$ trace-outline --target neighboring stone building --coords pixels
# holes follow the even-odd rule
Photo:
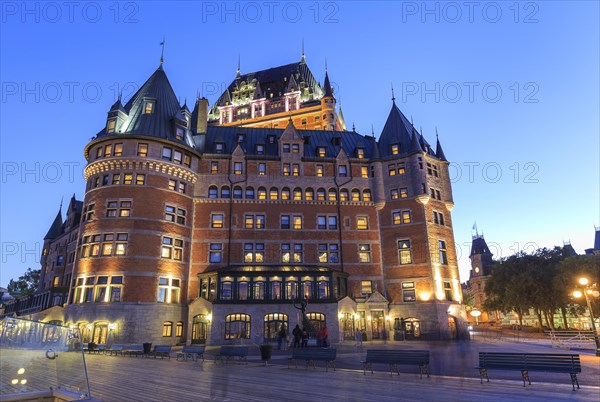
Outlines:
[[[595,230],[594,244],[593,248],[587,249],[585,250],[585,254],[600,255],[600,228],[596,227]]]
[[[483,305],[487,298],[485,291],[485,287],[486,281],[491,277],[494,262],[492,254],[485,240],[483,235],[475,234],[472,239],[471,251],[469,257],[471,261],[471,268],[470,277],[467,283],[467,291],[473,300],[473,307],[481,313],[477,320],[479,322],[487,322],[499,320],[500,316],[498,311],[488,312]]]
[[[85,339],[97,342],[220,343],[243,339],[273,338],[281,324],[291,328],[300,321],[298,311],[302,299],[307,300],[306,313],[314,326],[328,325],[331,342],[353,338],[356,330],[364,330],[370,339],[400,338],[403,326],[408,337],[435,339],[465,336],[464,311],[455,250],[451,213],[453,201],[447,161],[438,139],[434,150],[393,103],[380,138],[346,130],[327,75],[320,87],[302,57],[301,62],[244,75],[240,72],[209,112],[207,99],[197,99],[192,112],[179,102],[161,65],[124,106],[119,99],[109,110],[104,128],[84,148],[86,191],[82,206],[73,273],[50,268],[45,271],[40,291],[70,282],[71,286],[63,322],[79,327]],[[73,242],[71,233],[52,237],[48,254],[58,242],[69,265]],[[44,266],[55,258],[49,253]]]

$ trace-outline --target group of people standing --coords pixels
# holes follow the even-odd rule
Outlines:
[[[277,338],[278,350],[281,350],[283,345],[284,351],[291,343],[291,347],[296,348],[303,348],[308,347],[309,334],[307,330],[302,328],[297,324],[292,331],[292,336],[293,338],[291,342],[288,341],[288,333],[285,325],[282,325],[278,333]],[[322,347],[328,347],[328,330],[325,325],[318,330],[316,337],[317,341],[317,346]]]

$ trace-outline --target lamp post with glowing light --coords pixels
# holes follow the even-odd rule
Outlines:
[[[592,309],[588,294],[596,297],[600,296],[600,292],[597,290],[595,290],[595,285],[589,285],[589,281],[586,277],[581,277],[578,281],[582,287],[584,291],[576,290],[573,293],[573,297],[578,298],[584,296],[586,301],[589,312],[591,322],[591,326],[596,347],[596,356],[600,356],[600,339],[597,332],[596,328]]]

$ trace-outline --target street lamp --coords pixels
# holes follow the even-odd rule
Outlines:
[[[600,296],[600,292],[592,288],[596,287],[593,285],[589,285],[589,281],[586,277],[581,277],[578,281],[583,288],[583,292],[579,290],[575,290],[572,295],[576,298],[579,298],[584,295],[586,301],[589,312],[591,322],[591,326],[593,333],[594,340],[596,345],[596,356],[600,356],[600,339],[597,332],[596,328],[592,309],[588,294],[590,294],[596,297]]]

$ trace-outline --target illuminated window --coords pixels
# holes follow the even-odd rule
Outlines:
[[[181,193],[185,193],[186,191],[186,183],[180,181],[178,184],[177,191]]]
[[[142,157],[147,157],[148,153],[148,144],[143,143],[139,143],[138,146],[137,152],[137,156]]]
[[[371,197],[371,191],[369,190],[364,190],[363,193],[363,201],[368,202],[370,202],[372,200]]]
[[[396,174],[396,168],[394,164],[390,164],[389,166],[388,164],[388,172],[389,176],[395,176]]]
[[[367,230],[368,228],[368,220],[366,216],[360,216],[356,218],[357,225],[357,229],[360,230]]]
[[[348,190],[344,189],[340,190],[340,201],[348,201],[349,199],[349,194]]]
[[[176,151],[173,152],[173,162],[175,162],[181,164],[182,162],[183,155],[181,151],[174,150]]]
[[[314,199],[314,190],[311,188],[307,188],[305,191],[305,199],[309,201],[315,200]]]
[[[244,243],[244,262],[249,263],[264,263],[264,253],[265,249],[263,243]]]
[[[261,200],[266,200],[267,196],[267,192],[265,188],[263,187],[259,187],[258,192],[258,199]]]
[[[290,192],[289,188],[285,187],[284,187],[281,192],[281,199],[284,200],[290,200],[291,195]]]
[[[269,190],[269,199],[272,200],[277,200],[279,197],[278,189],[273,187]]]
[[[318,244],[318,259],[320,263],[338,263],[339,259],[339,253],[337,244]]]
[[[154,102],[152,101],[146,101],[144,107],[144,113],[147,114],[152,114],[154,109]]]
[[[299,164],[293,164],[292,167],[292,176],[296,176],[296,177],[300,175],[300,168]]]
[[[285,176],[289,176],[291,173],[291,164],[287,163],[285,164],[283,164],[283,175]]]
[[[183,322],[179,321],[176,325],[176,332],[175,336],[178,337],[182,337],[183,335],[183,331],[184,325],[183,327]]]
[[[363,178],[367,178],[369,177],[368,172],[368,167],[366,166],[361,166],[361,177]]]
[[[211,216],[211,228],[223,228],[224,226],[224,215],[222,214],[214,214],[212,215]]]
[[[136,185],[145,185],[145,178],[146,178],[144,174],[136,174]]]
[[[160,303],[170,303],[177,304],[179,303],[180,287],[180,280],[178,279],[164,277],[160,277],[159,280],[157,296],[157,301]]]
[[[397,211],[393,211],[395,212],[392,212],[392,221],[394,225],[399,225],[402,223],[401,218],[401,212]]]
[[[243,163],[241,162],[235,162],[234,165],[234,174],[239,175],[243,174]]]
[[[299,188],[295,188],[293,192],[293,200],[302,200],[302,190]]]
[[[105,145],[104,150],[104,157],[108,157],[111,156],[112,150],[112,144],[107,144],[109,145]]]
[[[399,154],[399,145],[397,144],[392,144],[391,147],[391,151],[392,155],[395,155]]]
[[[412,262],[412,258],[411,245],[410,240],[400,240],[398,241],[398,245],[399,261],[400,265],[411,264]]]
[[[116,143],[118,144],[114,144],[114,150],[113,155],[116,156],[122,156],[123,148],[123,144],[121,143]]]
[[[259,163],[258,166],[258,174],[261,175],[266,175],[267,170],[266,167],[266,163]]]
[[[326,189],[320,188],[318,189],[317,190],[317,200],[320,201],[324,201],[326,199],[325,190]]]
[[[450,282],[443,282],[445,299],[451,301],[453,300],[452,295],[452,287]]]
[[[163,237],[162,243],[161,256],[163,258],[172,259],[176,260],[181,261],[183,256],[183,240],[179,239],[175,239],[170,237]]]
[[[402,162],[398,164],[398,174],[401,175],[405,174],[405,164],[406,163]]]
[[[397,189],[392,189],[390,192],[390,196],[392,200],[395,200],[399,198],[399,193]]]
[[[334,189],[329,189],[328,194],[328,200],[331,201],[337,201],[337,191]]]
[[[407,223],[411,223],[412,219],[411,220],[411,215],[410,211],[402,211],[402,223],[407,224]]]
[[[219,170],[219,163],[214,161],[210,163],[210,173],[213,174],[218,174]]]
[[[246,229],[264,229],[265,227],[265,215],[255,215],[247,214],[249,215],[245,215],[244,221],[245,221],[244,225]]]
[[[250,316],[246,314],[230,314],[225,317],[224,339],[228,340],[231,339],[250,339],[250,335],[251,321]]]
[[[300,148],[299,144],[292,144],[292,153],[298,153],[300,152]]]
[[[373,286],[372,281],[368,280],[362,280],[361,283],[361,295],[369,295],[373,293]]]
[[[403,302],[416,302],[415,287],[415,286],[414,282],[402,282],[402,286]]]
[[[175,180],[169,179],[168,184],[168,189],[172,191],[175,191],[177,187],[177,181]]]
[[[357,158],[362,159],[365,157],[365,149],[363,148],[357,148],[356,152],[357,156]]]
[[[359,262],[362,263],[370,263],[371,261],[371,252],[370,245],[368,244],[359,244],[358,248],[359,250]]]
[[[120,182],[120,174],[113,174],[112,177],[112,185],[118,185]]]
[[[317,156],[320,157],[325,157],[326,155],[326,148],[324,147],[317,147]]]
[[[353,189],[351,192],[351,200],[354,201],[360,201],[360,191],[357,189]]]
[[[115,132],[116,124],[116,119],[109,119],[107,123],[107,133],[113,133]]]
[[[302,224],[302,217],[300,216],[295,216],[291,219],[293,219],[293,229],[297,230],[301,230],[303,225]]]
[[[320,177],[324,176],[324,165],[320,164],[317,164],[316,167],[316,174],[319,178]]]
[[[171,337],[172,335],[173,327],[173,323],[170,321],[166,321],[163,323],[163,327],[162,336],[165,337]]]

